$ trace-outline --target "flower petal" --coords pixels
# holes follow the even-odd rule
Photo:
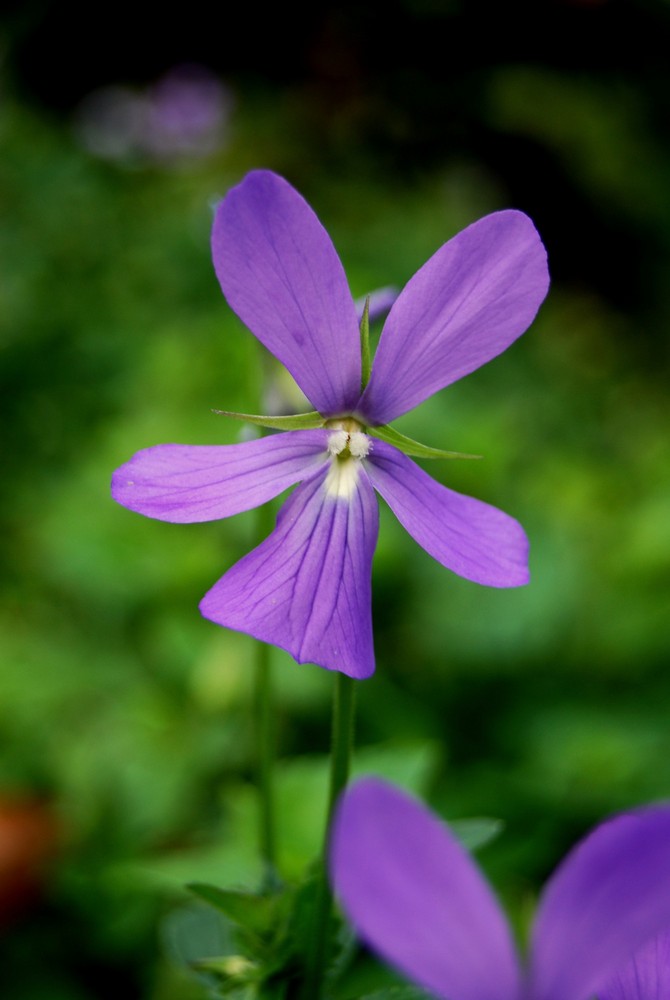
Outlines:
[[[539,909],[533,936],[530,995],[536,1000],[588,1000],[620,970],[637,950],[670,925],[670,808],[651,808],[615,817],[598,827],[568,855],[546,887]]]
[[[635,953],[633,959],[603,988],[599,992],[599,1000],[666,1000],[670,995],[670,931],[666,930],[657,936]]]
[[[370,480],[408,532],[432,557],[457,574],[480,584],[495,587],[510,587],[528,583],[528,542],[521,525],[507,514],[483,502],[451,490],[435,481],[407,456],[385,442],[375,439],[366,464]]]
[[[385,286],[371,292],[368,296],[364,296],[355,300],[358,322],[362,320],[365,308],[366,302],[368,302],[368,319],[371,324],[389,312],[393,304],[398,297],[399,291],[395,286]]]
[[[114,473],[112,481],[112,497],[123,506],[152,518],[177,523],[199,522],[223,518],[261,505],[302,479],[327,459],[327,431],[319,429],[288,432],[270,435],[247,442],[224,446],[159,445],[140,451]]]
[[[371,564],[378,531],[378,505],[363,470],[346,498],[330,496],[326,483],[326,472],[319,472],[296,489],[279,512],[276,528],[263,543],[233,566],[204,597],[199,607],[204,616],[221,625],[248,633],[256,638],[286,649],[299,663],[310,662],[361,679],[375,672],[371,614]]]
[[[370,778],[356,782],[342,797],[333,824],[330,849],[331,881],[346,913],[363,940],[410,979],[440,997],[450,1000],[515,1000],[519,995],[519,968],[507,925],[493,894],[472,860],[445,826],[418,802],[381,780]]]
[[[415,274],[398,297],[383,328],[370,379],[357,411],[370,424],[386,424],[436,392],[471,372],[501,353],[528,328],[547,292],[549,281],[545,250],[530,219],[521,212],[510,210],[488,215],[452,238]]]
[[[360,395],[361,371],[360,341],[356,311],[339,257],[325,229],[304,199],[282,178],[269,171],[254,171],[229,192],[217,209],[212,235],[212,250],[215,270],[227,302],[258,339],[286,366],[315,408],[324,415],[341,415],[353,409]]]

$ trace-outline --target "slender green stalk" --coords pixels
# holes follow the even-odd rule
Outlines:
[[[355,680],[337,672],[333,708],[330,783],[327,818],[323,850],[316,889],[310,947],[306,958],[305,977],[300,1000],[320,1000],[322,994],[323,978],[329,957],[329,940],[332,918],[332,901],[327,872],[327,856],[329,832],[335,805],[348,780],[353,746],[355,703]]]
[[[259,641],[256,645],[256,656],[254,694],[254,711],[256,735],[259,804],[259,847],[265,871],[264,883],[268,885],[274,882],[276,863],[275,827],[273,781],[274,775],[274,731],[272,706],[273,700],[270,655],[270,647]]]
[[[353,747],[355,703],[355,680],[339,672],[336,676],[336,684],[334,697],[331,754],[330,794],[328,805],[328,825],[330,824],[334,807],[349,778],[350,764]]]

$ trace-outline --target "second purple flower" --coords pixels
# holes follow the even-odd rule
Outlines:
[[[489,885],[448,827],[418,802],[385,781],[368,777],[353,784],[340,799],[331,835],[330,870],[333,884],[345,911],[362,940],[408,978],[442,1000],[597,1000],[668,1000],[670,985],[670,891],[670,809],[667,805],[643,808],[616,816],[599,825],[568,854],[543,891],[533,926],[527,962],[521,963],[508,924]]]
[[[465,578],[496,588],[526,584],[528,543],[521,526],[504,512],[438,484],[404,453],[374,432],[502,352],[530,325],[548,289],[546,254],[532,222],[519,211],[496,212],[475,223],[443,245],[404,287],[386,319],[368,382],[364,385],[358,317],[343,269],[329,236],[307,203],[284,179],[268,171],[254,171],[229,193],[218,207],[211,240],[215,270],[228,303],[259,340],[285,365],[318,413],[314,426],[227,446],[160,445],[139,452],[114,474],[111,492],[119,503],[146,516],[177,523],[213,520],[255,508],[300,483],[281,509],[272,535],[230,569],[203,598],[199,609],[210,620],[286,649],[298,662],[309,662],[362,679],[374,672],[371,608],[371,566],[378,530],[377,490],[415,540],[440,563]]]

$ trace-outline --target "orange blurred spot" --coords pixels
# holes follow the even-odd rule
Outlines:
[[[58,828],[52,809],[45,803],[34,800],[0,799],[0,923],[7,923],[37,900],[44,886],[46,870],[49,860],[55,855],[58,838]]]

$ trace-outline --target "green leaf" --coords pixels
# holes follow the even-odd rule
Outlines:
[[[369,322],[369,315],[370,295],[366,297],[363,313],[360,324],[361,352],[362,369],[361,386],[361,392],[365,389],[369,380],[371,371],[370,333]]]
[[[284,965],[290,962],[294,956],[301,956],[302,962],[312,938],[315,907],[320,890],[321,877],[318,871],[310,870],[305,880],[297,886],[292,896],[292,906],[283,938],[278,953]]]
[[[407,455],[429,459],[480,459],[482,456],[451,451],[446,451],[424,445],[410,438],[388,425],[368,428],[368,433],[396,447]]]
[[[332,984],[327,995],[336,1000],[397,1000],[428,1000],[428,995],[417,987],[411,984],[400,974],[371,953],[361,950],[360,945],[353,961],[340,978]]]
[[[483,846],[497,837],[504,828],[504,822],[498,819],[486,817],[477,817],[453,821],[449,821],[449,827],[464,847],[471,851]]]
[[[227,890],[203,883],[191,883],[187,887],[191,892],[224,914],[234,924],[261,935],[268,932],[276,920],[281,900],[279,896],[259,895],[233,890]]]
[[[214,409],[213,413],[267,428],[281,430],[304,429],[313,429],[324,425],[324,418],[316,411],[301,414],[276,416],[268,415],[257,415]]]

